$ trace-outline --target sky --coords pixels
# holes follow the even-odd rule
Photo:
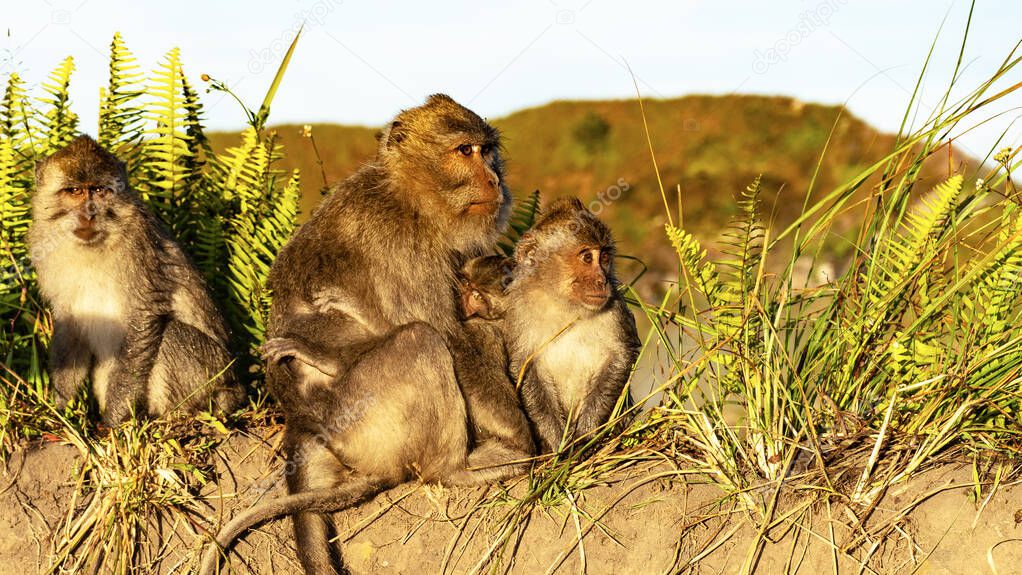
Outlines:
[[[970,5],[964,0],[827,0],[751,2],[569,0],[388,2],[333,0],[118,2],[103,0],[0,0],[6,20],[0,21],[0,79],[15,70],[32,85],[38,85],[65,56],[74,56],[77,68],[72,83],[72,99],[86,132],[95,133],[99,88],[107,82],[108,46],[114,32],[119,30],[144,69],[154,69],[169,49],[180,46],[187,76],[201,88],[201,73],[225,82],[252,108],[257,108],[292,37],[304,23],[303,34],[271,110],[270,124],[331,122],[377,126],[400,110],[421,103],[429,93],[445,92],[489,119],[559,99],[631,98],[635,95],[632,73],[644,97],[665,98],[691,94],[781,94],[809,102],[847,104],[851,112],[885,131],[896,131],[932,42],[940,34],[920,101],[921,118],[933,111],[954,69]],[[978,0],[967,44],[959,96],[988,77],[1022,37],[1022,4],[1016,0]],[[997,110],[1006,114],[961,136],[957,141],[975,155],[984,155],[1005,129],[1011,145],[1022,144],[1022,131],[1014,123],[1022,96],[1014,96]],[[218,92],[202,94],[209,129],[238,129],[246,119],[237,103]],[[1018,70],[999,84],[1006,87],[1022,80]]]

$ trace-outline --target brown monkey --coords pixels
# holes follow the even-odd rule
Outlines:
[[[609,228],[576,199],[556,201],[516,245],[514,277],[507,291],[506,331],[511,358],[512,377],[521,377],[522,399],[542,452],[556,451],[565,441],[570,442],[589,433],[607,421],[614,405],[626,384],[639,350],[639,342],[634,318],[619,293],[613,263],[615,247]]]
[[[227,330],[198,272],[128,184],[124,164],[88,136],[80,136],[66,147],[38,163],[29,243],[41,293],[51,303],[54,323],[50,365],[58,406],[63,407],[90,377],[92,394],[106,424],[117,424],[134,413],[160,416],[178,407],[188,411],[208,407],[210,402],[227,411],[235,410],[246,397],[231,372]]]
[[[513,384],[508,375],[509,360],[503,334],[503,319],[505,307],[505,288],[511,280],[513,259],[502,256],[483,256],[468,261],[459,273],[458,290],[461,297],[464,333],[450,339],[460,389],[465,398],[473,447],[469,455],[468,467],[476,472],[491,468],[494,480],[524,472],[527,459],[534,455],[534,445],[529,427]],[[313,356],[308,350],[285,338],[276,338],[265,347],[267,361],[274,362],[289,358],[301,363],[319,376],[336,377],[340,370],[338,363],[334,358]],[[352,302],[319,296],[321,303],[316,306],[320,312],[343,311],[355,319],[366,316]],[[510,472],[502,466],[502,462],[515,463],[517,472]],[[370,330],[375,329],[369,320],[357,320]]]
[[[221,549],[251,525],[292,512],[299,558],[307,574],[336,573],[343,568],[338,548],[329,544],[333,527],[329,517],[319,514],[354,505],[378,492],[411,479],[465,483],[493,480],[493,470],[469,470],[469,436],[465,402],[458,384],[462,331],[456,294],[456,272],[464,261],[492,245],[507,220],[510,205],[504,182],[499,133],[477,115],[444,95],[434,95],[422,106],[401,112],[381,133],[377,159],[338,185],[283,249],[271,269],[270,284],[274,297],[268,329],[267,384],[286,415],[285,448],[289,496],[236,518],[216,538]],[[203,572],[212,572],[219,560],[215,548],[204,561]],[[331,358],[325,370],[312,366],[318,358]]]

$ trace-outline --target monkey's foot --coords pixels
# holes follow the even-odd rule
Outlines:
[[[326,359],[316,356],[303,344],[295,340],[287,338],[271,338],[265,342],[261,349],[263,359],[268,364],[277,364],[293,359],[313,368],[331,378],[336,377],[338,369],[334,363]]]

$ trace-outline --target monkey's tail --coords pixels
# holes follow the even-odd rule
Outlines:
[[[221,559],[240,535],[250,529],[273,519],[299,512],[332,513],[351,507],[367,499],[382,489],[380,483],[366,478],[354,478],[338,486],[295,493],[266,502],[251,508],[233,519],[219,532],[213,545],[206,551],[198,573],[202,575],[215,575],[219,567]]]

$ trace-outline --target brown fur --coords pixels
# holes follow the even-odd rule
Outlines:
[[[499,134],[477,115],[443,95],[434,95],[422,106],[401,112],[381,133],[377,159],[337,186],[279,254],[269,280],[274,296],[267,341],[267,382],[285,412],[289,496],[232,521],[216,539],[222,549],[253,524],[293,512],[298,555],[307,574],[336,573],[343,570],[338,547],[329,544],[333,525],[322,513],[356,504],[378,491],[415,478],[452,483],[472,483],[497,479],[492,470],[470,470],[470,438],[462,389],[463,370],[474,365],[463,356],[469,351],[459,318],[455,281],[460,264],[492,244],[507,221],[510,195],[504,185]],[[211,573],[218,563],[215,549],[205,560],[202,572]]]

